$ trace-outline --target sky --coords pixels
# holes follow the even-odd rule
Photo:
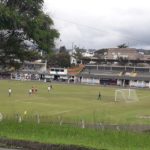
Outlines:
[[[44,0],[44,10],[53,20],[55,25],[53,26],[60,32],[60,38],[56,42],[56,47],[65,46],[69,49],[75,46],[82,48],[89,49],[96,49],[118,47],[116,46],[125,43],[130,47],[146,49],[150,49],[150,0]]]

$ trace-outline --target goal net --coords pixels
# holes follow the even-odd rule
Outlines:
[[[119,89],[121,90],[116,90],[115,93],[115,101],[123,101],[127,102],[138,101],[138,97],[136,93],[136,90],[134,89]]]

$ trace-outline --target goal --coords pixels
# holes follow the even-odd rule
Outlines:
[[[138,97],[136,93],[136,90],[134,89],[118,89],[120,90],[115,90],[115,101],[122,101],[129,102],[138,101]]]

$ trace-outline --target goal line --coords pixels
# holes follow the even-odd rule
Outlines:
[[[115,90],[115,101],[122,101],[129,102],[138,101],[138,97],[136,93],[136,90],[134,89],[118,89],[120,90]]]

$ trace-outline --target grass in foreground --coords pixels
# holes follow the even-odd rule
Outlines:
[[[0,123],[0,137],[3,137],[11,139],[26,140],[35,141],[44,143],[57,144],[64,144],[68,145],[70,144],[82,146],[90,148],[114,150],[149,150],[150,148],[150,137],[149,133],[132,133],[126,132],[108,131],[104,131],[92,129],[84,129],[76,128],[68,126],[58,126],[51,124],[35,124],[24,122],[20,123],[20,124],[15,122],[9,121],[4,121]]]

